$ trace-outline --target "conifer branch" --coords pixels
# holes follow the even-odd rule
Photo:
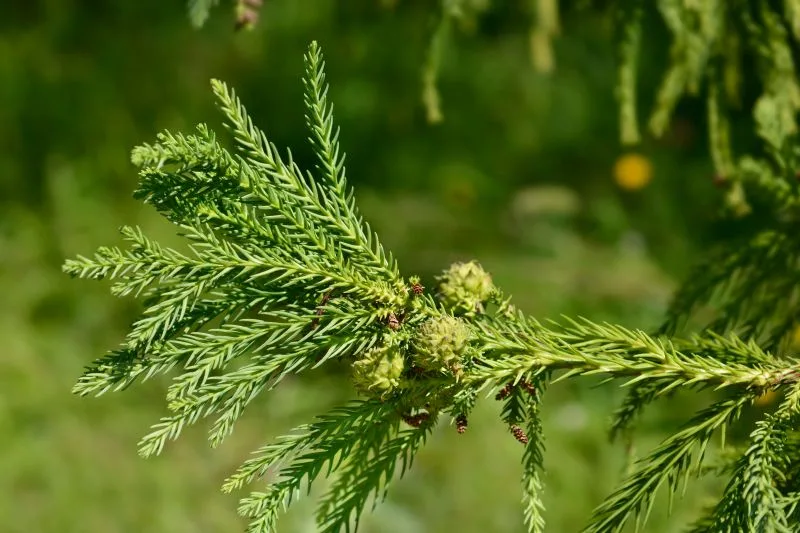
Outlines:
[[[548,377],[546,373],[539,379],[532,383],[528,392],[526,419],[526,432],[529,440],[526,445],[522,460],[523,466],[523,491],[524,519],[528,533],[541,533],[545,532],[544,505],[542,500],[543,484],[541,477],[544,468],[543,453],[544,455],[543,432],[540,416],[540,403]]]
[[[358,527],[359,518],[371,495],[376,503],[385,499],[388,489],[388,485],[394,476],[398,461],[401,467],[400,477],[411,467],[415,455],[424,442],[434,422],[428,419],[423,427],[389,432],[384,436],[376,438],[372,435],[365,435],[358,447],[350,455],[347,463],[341,470],[333,485],[318,508],[317,521],[321,531],[334,533],[342,530],[349,531]]]
[[[696,462],[701,462],[712,435],[718,430],[724,430],[726,426],[738,418],[742,409],[750,400],[745,394],[736,398],[722,401],[699,413],[685,425],[683,429],[665,441],[647,457],[639,461],[639,467],[623,484],[619,489],[605,500],[594,512],[590,525],[585,528],[586,533],[615,532],[620,531],[629,519],[640,515],[645,522],[651,510],[655,493],[663,484],[667,484],[671,495],[678,492],[680,481],[685,483],[692,470],[692,459],[697,456]]]
[[[736,463],[731,474],[731,479],[720,501],[703,522],[697,526],[699,530],[732,533],[736,531],[770,531],[786,533],[797,528],[790,525],[793,497],[785,495],[779,490],[786,480],[784,470],[788,465],[784,448],[788,435],[799,414],[800,390],[795,384],[777,411],[756,422],[756,426],[750,436],[750,446]]]
[[[659,391],[659,395],[664,395],[674,388],[699,384],[721,388],[738,385],[760,388],[798,379],[790,370],[792,362],[777,360],[770,354],[764,352],[754,343],[745,343],[736,338],[712,337],[677,341],[653,338],[641,331],[632,331],[620,326],[592,323],[588,321],[572,322],[571,327],[555,330],[546,328],[537,321],[520,316],[516,321],[502,320],[484,321],[478,322],[482,335],[481,351],[487,355],[476,360],[475,368],[468,379],[476,381],[502,381],[520,375],[533,375],[544,370],[568,370],[558,380],[575,375],[604,374],[627,379],[626,384],[662,380],[670,384]],[[733,361],[721,361],[718,354],[727,354]],[[750,364],[736,363],[736,357],[749,360]]]
[[[285,161],[249,117],[234,92],[216,80],[212,85],[237,147],[229,152],[203,124],[191,135],[162,133],[154,143],[135,148],[131,159],[140,169],[140,184],[135,194],[174,223],[188,244],[182,251],[163,246],[135,228],[121,228],[128,248],[102,247],[92,256],[67,260],[63,270],[74,277],[111,280],[113,294],[143,298],[145,308],[120,347],[88,366],[73,390],[79,394],[105,394],[159,374],[175,374],[166,394],[169,413],[139,442],[142,456],[157,455],[188,426],[211,417],[209,440],[214,447],[227,437],[246,408],[288,377],[336,360],[350,365],[353,385],[362,397],[261,448],[224,482],[226,493],[266,477],[267,487],[242,499],[239,511],[251,520],[249,532],[276,532],[279,514],[320,476],[332,476],[333,484],[317,508],[317,523],[324,532],[355,530],[368,502],[380,502],[396,472],[402,476],[442,415],[449,415],[462,434],[481,391],[496,389],[510,435],[522,444],[524,519],[529,532],[543,532],[542,480],[544,436],[540,422],[540,400],[550,382],[597,374],[631,388],[612,425],[612,434],[623,432],[646,405],[680,390],[724,390],[726,397],[704,409],[636,465],[636,469],[596,511],[585,531],[619,531],[632,519],[645,520],[660,486],[676,495],[680,481],[710,471],[702,461],[713,435],[725,432],[746,406],[768,389],[787,395],[782,407],[758,421],[746,449],[738,450],[723,471],[732,477],[720,501],[697,528],[796,530],[800,483],[800,440],[794,430],[800,385],[800,363],[784,346],[797,313],[795,295],[796,237],[786,221],[745,236],[734,249],[722,246],[675,298],[666,324],[657,335],[584,319],[545,323],[517,312],[477,262],[457,263],[445,270],[428,292],[417,277],[401,278],[397,265],[359,214],[347,183],[319,48],[313,43],[306,57],[306,121],[318,163],[315,174],[304,173],[289,155]],[[721,313],[701,334],[674,337],[680,324],[716,297]],[[790,159],[787,136],[774,145],[775,169]],[[683,70],[688,85],[706,62]],[[774,186],[773,200],[789,197]]]

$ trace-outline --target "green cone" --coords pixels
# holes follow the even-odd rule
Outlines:
[[[465,263],[455,263],[438,278],[439,284],[438,292],[442,303],[456,313],[474,313],[483,311],[483,305],[491,296],[495,288],[490,275],[475,261]]]
[[[354,384],[357,390],[365,395],[383,397],[398,386],[404,367],[404,361],[403,356],[396,347],[379,347],[369,351],[360,359],[352,364]]]
[[[419,367],[429,371],[438,371],[446,369],[457,370],[462,360],[469,341],[470,331],[468,327],[462,320],[455,317],[446,315],[440,318],[431,319],[421,325],[413,342],[414,352],[414,361]]]

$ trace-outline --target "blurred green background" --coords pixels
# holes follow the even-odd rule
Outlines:
[[[700,102],[682,103],[669,135],[626,154],[618,142],[612,26],[608,18],[588,9],[563,12],[562,33],[555,40],[556,69],[539,73],[532,65],[529,41],[532,2],[473,2],[479,9],[453,28],[441,66],[442,124],[428,125],[420,101],[420,76],[434,3],[422,0],[274,0],[266,2],[255,30],[234,33],[232,7],[223,1],[202,31],[189,26],[183,1],[106,2],[83,0],[4,1],[0,14],[0,333],[4,343],[0,374],[0,531],[73,533],[240,531],[236,498],[219,493],[220,482],[260,443],[350,396],[347,384],[324,373],[286,383],[254,408],[220,450],[208,449],[201,424],[155,460],[144,461],[136,455],[136,442],[165,411],[163,380],[98,399],[79,399],[68,394],[83,366],[118,344],[139,309],[137,301],[111,298],[104,284],[68,280],[59,270],[64,257],[91,253],[98,245],[119,243],[117,226],[137,223],[158,238],[172,238],[172,229],[151,210],[130,198],[137,179],[128,150],[164,129],[189,130],[199,121],[220,127],[207,80],[217,76],[235,87],[255,119],[278,146],[291,146],[301,163],[311,161],[302,121],[302,56],[311,39],[322,44],[351,182],[363,211],[408,274],[420,273],[428,280],[453,260],[477,258],[521,308],[540,317],[583,316],[647,329],[657,324],[672,289],[707,241],[719,197],[712,183]],[[444,425],[419,456],[414,469],[390,491],[389,501],[364,518],[364,532],[521,532],[519,446],[498,421],[499,404],[488,398],[478,409],[465,436]],[[548,531],[578,531],[595,505],[617,484],[624,469],[624,447],[606,443],[608,417],[623,393],[611,386],[584,380],[553,386],[545,401]],[[688,393],[650,411],[641,427],[640,452],[656,442],[706,400]],[[654,45],[645,49],[641,85],[646,107],[666,61],[666,30],[654,19],[647,33]],[[676,531],[702,504],[701,492],[692,490],[670,519],[657,507],[647,531]],[[283,531],[313,531],[313,499],[306,499],[286,517]]]

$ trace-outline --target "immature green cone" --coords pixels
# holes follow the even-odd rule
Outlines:
[[[470,334],[469,328],[461,319],[450,316],[442,316],[444,317],[431,319],[421,325],[413,342],[414,352],[414,362],[424,370],[433,371],[440,371],[446,369],[457,372],[464,357]]]
[[[450,268],[437,278],[439,282],[439,295],[443,303],[455,312],[462,312],[470,314],[483,311],[483,305],[490,297],[495,289],[490,275],[474,260],[467,263],[454,263]]]
[[[359,392],[369,396],[384,396],[398,386],[404,367],[403,355],[394,347],[381,347],[370,350],[360,359],[352,364],[354,385]]]

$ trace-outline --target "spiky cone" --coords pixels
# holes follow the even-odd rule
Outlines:
[[[461,319],[448,315],[430,319],[420,326],[413,341],[413,358],[416,365],[427,371],[458,373],[461,368],[470,337],[470,329]]]
[[[495,290],[491,277],[477,262],[471,261],[466,263],[454,263],[439,278],[438,294],[443,304],[455,313],[472,314],[483,311],[485,302],[489,300]]]
[[[371,397],[385,398],[391,392],[399,386],[404,367],[404,359],[402,354],[395,346],[375,348],[369,351],[360,359],[355,361],[352,366],[353,374],[353,382],[356,389],[361,393]]]

